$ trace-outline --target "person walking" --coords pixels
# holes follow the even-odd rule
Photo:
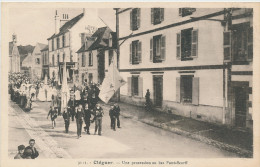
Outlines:
[[[109,114],[111,122],[110,124],[111,130],[112,128],[115,132],[116,129],[115,128],[115,123],[116,119],[115,114],[114,105],[111,105],[111,107],[109,111]]]
[[[24,157],[23,153],[24,153],[25,146],[23,145],[19,145],[18,148],[18,152],[15,156],[14,159],[23,159]]]
[[[54,129],[55,126],[56,128],[56,121],[55,121],[57,117],[58,112],[57,111],[54,107],[55,106],[51,106],[51,110],[49,112],[47,116],[47,120],[50,115],[52,123],[52,128]]]
[[[76,109],[76,115],[75,115],[77,127],[77,133],[79,139],[81,136],[82,127],[84,116],[84,112],[81,104],[79,104],[79,105]]]
[[[63,116],[65,127],[65,131],[67,134],[69,130],[70,120],[70,114],[67,109],[68,108],[64,108]]]
[[[75,103],[73,98],[70,98],[68,102],[68,107],[71,117],[72,121],[74,121],[75,113]]]
[[[148,88],[145,96],[146,101],[145,106],[146,111],[151,111],[151,107],[153,107],[151,105],[150,92]]]
[[[88,107],[88,103],[86,103],[84,107],[84,119],[86,127],[85,125],[84,129],[87,134],[90,134],[89,130],[90,126],[91,113],[91,109]]]
[[[29,142],[29,146],[26,147],[24,153],[25,153],[29,152],[27,153],[31,152],[31,156],[30,154],[31,159],[34,159],[38,157],[39,155],[39,154],[37,150],[34,145],[35,145],[35,140],[34,139],[30,139]],[[32,150],[30,151],[25,151],[27,150]]]
[[[100,104],[96,104],[96,106],[94,110],[94,117],[93,121],[95,121],[95,135],[98,129],[98,135],[102,136],[101,135],[102,127],[102,118],[104,114],[102,107],[101,108]]]
[[[115,117],[118,129],[119,128],[121,128],[120,123],[120,117],[119,119],[120,113],[120,108],[118,104],[116,103],[115,102],[114,107]]]

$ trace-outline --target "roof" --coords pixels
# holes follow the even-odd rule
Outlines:
[[[112,31],[109,27],[100,27],[102,28],[98,28],[98,30],[90,37],[95,38],[97,39],[92,43],[92,45],[87,48],[85,47],[86,43],[83,44],[81,48],[76,52],[78,53],[82,53],[80,52],[95,50],[101,48],[107,48],[108,46],[108,45],[110,34],[112,35],[112,39],[114,39],[113,42],[114,43],[116,44],[114,37],[116,37],[116,34],[113,32]]]
[[[39,45],[40,49],[41,50],[45,48],[47,45],[48,47],[48,45],[40,43],[36,43]]]
[[[54,34],[50,37],[46,40],[48,40],[60,35],[63,34],[68,31],[68,29],[72,28],[84,15],[84,13],[81,13],[81,14],[75,17],[68,21],[61,27],[59,32],[58,34]]]
[[[34,46],[30,45],[23,46],[21,45],[19,46],[18,47],[18,48],[20,55],[25,54],[32,53],[34,49]]]
[[[40,51],[45,51],[49,49],[49,46],[47,45]]]
[[[20,56],[20,62],[22,63],[25,58],[26,58],[29,53],[32,53],[35,47],[31,45],[28,45],[24,46],[20,45],[19,47],[18,45],[18,48]]]

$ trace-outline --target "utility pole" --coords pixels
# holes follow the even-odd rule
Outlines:
[[[120,60],[120,52],[119,37],[119,15],[118,11],[119,13],[119,8],[114,8],[114,9],[116,12],[116,39],[117,37],[116,44],[117,49],[116,47],[117,53],[117,68],[119,71],[120,67],[120,62],[119,64]],[[117,100],[119,103],[120,99],[120,87],[119,90],[117,92]]]

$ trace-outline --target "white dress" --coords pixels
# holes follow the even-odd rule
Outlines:
[[[36,98],[40,101],[46,101],[46,98],[45,91],[44,87],[41,87],[39,90],[38,97]]]

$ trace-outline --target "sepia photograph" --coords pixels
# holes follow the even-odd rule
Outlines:
[[[224,5],[210,3],[206,6],[196,4],[174,3],[139,3],[127,3],[119,5],[115,2],[106,3],[69,3],[59,4],[38,2],[40,3],[2,3],[2,34],[2,54],[1,74],[2,89],[1,99],[5,100],[1,107],[1,147],[6,151],[1,151],[1,159],[3,167],[26,163],[35,165],[42,160],[49,160],[46,165],[55,160],[55,167],[63,159],[73,162],[72,166],[188,166],[192,165],[190,159],[212,160],[224,163],[224,159],[250,162],[259,158],[259,154],[256,148],[259,140],[259,114],[255,117],[257,112],[255,94],[260,93],[254,88],[257,82],[252,78],[256,74],[255,65],[255,42],[259,40],[259,18],[259,4],[252,5],[235,3]],[[35,159],[20,161],[15,159]],[[236,161],[232,161],[234,166]]]

